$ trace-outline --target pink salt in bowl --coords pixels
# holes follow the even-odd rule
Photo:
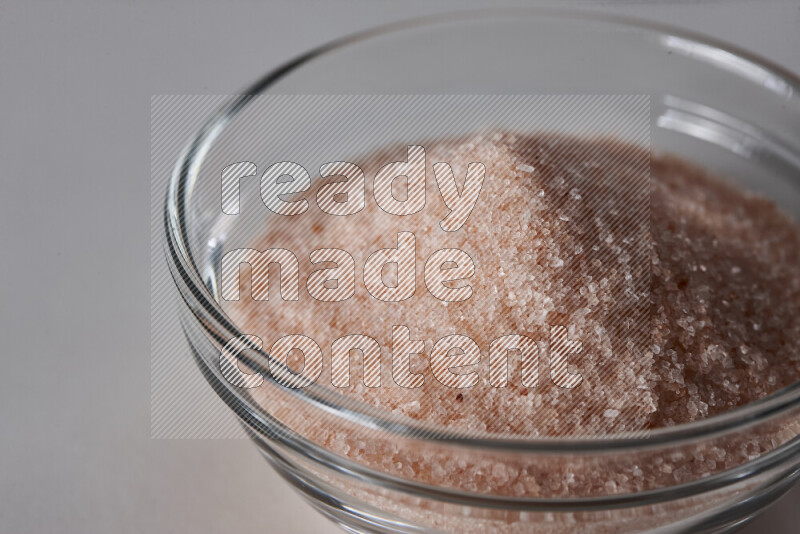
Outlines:
[[[220,301],[220,255],[232,235],[254,237],[252,221],[219,222],[219,163],[237,161],[236,141],[253,134],[253,124],[282,132],[286,146],[302,145],[316,126],[313,120],[288,126],[272,116],[258,116],[252,105],[260,95],[332,94],[391,95],[548,95],[603,94],[649,95],[650,106],[649,150],[654,154],[671,154],[774,202],[781,211],[796,219],[800,211],[800,81],[795,75],[748,53],[679,30],[611,17],[538,10],[502,10],[443,16],[385,27],[348,38],[311,51],[265,76],[214,116],[194,139],[175,169],[166,201],[167,260],[180,295],[182,324],[197,363],[210,385],[238,417],[269,463],[319,511],[350,532],[378,533],[423,532],[722,532],[736,529],[793,486],[800,464],[800,382],[789,383],[731,409],[696,418],[698,406],[674,401],[671,410],[692,410],[692,421],[632,432],[560,437],[509,436],[452,427],[359,401],[321,383],[288,389],[269,371],[275,363],[267,352],[251,345],[240,352],[240,363],[264,378],[257,391],[233,385],[224,375],[219,356],[228,341],[248,334]],[[797,354],[774,350],[769,361],[794,362]],[[398,142],[388,130],[375,146]]]

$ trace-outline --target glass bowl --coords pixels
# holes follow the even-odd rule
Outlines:
[[[219,303],[219,256],[232,235],[247,235],[247,222],[222,222],[219,200],[219,164],[241,159],[239,147],[252,132],[242,127],[257,95],[428,95],[633,94],[650,96],[650,144],[654,152],[673,154],[771,199],[796,219],[800,210],[800,80],[789,72],[740,50],[674,29],[612,17],[555,11],[521,9],[484,11],[436,17],[380,28],[317,48],[266,75],[216,114],[190,144],[175,169],[166,200],[167,259],[179,293],[182,324],[197,363],[211,386],[235,413],[271,465],[317,509],[350,532],[720,532],[736,528],[785,492],[796,480],[800,460],[800,382],[746,406],[692,423],[654,430],[644,435],[614,435],[590,438],[534,439],[494,437],[454,432],[362,405],[322,386],[292,389],[279,385],[268,372],[270,356],[252,345],[241,352],[241,360],[266,378],[260,388],[271,402],[255,402],[250,390],[234,387],[221,372],[219,355],[228,341],[243,335]],[[517,496],[419,480],[402,470],[373,465],[317,439],[316,428],[325,428],[371,447],[382,447],[453,470],[469,464],[479,471],[528,469],[559,474],[568,466],[594,477],[594,484],[580,494]],[[653,469],[671,473],[698,461],[708,467],[635,492],[623,491],[609,483],[609,474]],[[269,130],[280,132],[281,148],[299,143],[313,130],[313,118],[288,128],[278,119],[259,117]],[[733,443],[747,455],[729,455]],[[758,446],[747,447],[752,436],[759,436]]]

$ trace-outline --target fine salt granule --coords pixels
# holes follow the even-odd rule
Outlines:
[[[733,188],[693,166],[667,155],[651,158],[647,150],[612,141],[550,136],[520,136],[505,133],[425,143],[428,169],[426,209],[399,220],[380,211],[371,200],[369,181],[365,210],[349,217],[332,217],[315,209],[292,219],[269,217],[253,249],[286,248],[300,257],[300,280],[305,280],[313,268],[304,260],[312,250],[325,247],[341,248],[354,256],[358,280],[369,253],[395,245],[397,231],[413,231],[417,241],[417,291],[412,299],[398,303],[377,302],[360,284],[347,302],[323,303],[310,298],[302,285],[298,302],[277,300],[277,283],[268,302],[252,301],[248,276],[242,276],[242,300],[222,303],[243,332],[260,336],[266,349],[282,335],[305,334],[321,345],[325,361],[319,384],[330,385],[330,343],[339,336],[356,333],[372,336],[382,346],[382,380],[379,389],[364,386],[362,358],[352,357],[350,385],[341,393],[401,415],[453,429],[530,437],[637,432],[694,421],[752,402],[796,381],[800,373],[800,231],[768,201]],[[770,434],[715,445],[666,458],[620,460],[599,484],[587,463],[518,465],[488,458],[457,458],[418,453],[383,440],[367,443],[337,429],[295,420],[294,428],[310,439],[371,467],[421,481],[476,491],[523,496],[561,496],[628,492],[684,482],[731,466],[776,446],[791,436]],[[507,333],[525,335],[546,345],[552,324],[567,326],[571,337],[582,341],[582,351],[569,362],[584,379],[575,389],[559,388],[547,380],[547,352],[543,350],[537,388],[523,386],[518,362],[511,360],[508,387],[491,387],[487,350],[492,340]],[[433,162],[448,161],[462,182],[468,162],[483,161],[488,172],[478,204],[462,231],[444,234],[438,223],[447,213],[430,170]],[[432,252],[449,246],[467,251],[476,264],[472,298],[462,303],[444,303],[423,290],[421,267]],[[449,389],[432,377],[427,358],[435,341],[450,334],[470,335],[482,350],[478,384],[469,389]],[[425,340],[425,355],[411,361],[413,370],[425,374],[424,386],[417,389],[400,388],[391,377],[392,325],[407,325],[413,339]],[[279,419],[292,419],[296,407],[274,401],[266,391],[252,390],[253,398]],[[405,159],[405,146],[372,156],[361,166],[369,178],[384,164]]]

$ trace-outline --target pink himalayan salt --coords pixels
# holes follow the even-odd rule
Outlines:
[[[437,225],[447,212],[429,171],[426,209],[399,222],[370,203],[356,216],[334,217],[312,210],[288,223],[270,217],[254,248],[288,248],[302,258],[315,248],[334,247],[349,251],[361,267],[371,251],[391,246],[397,231],[412,230],[418,238],[418,266],[437,248],[456,247],[469,252],[476,265],[473,298],[461,303],[442,303],[423,291],[401,304],[377,302],[358,284],[353,298],[344,303],[320,303],[301,293],[299,302],[252,302],[245,275],[241,301],[225,303],[231,316],[244,332],[262,337],[266,347],[284,334],[301,333],[318,341],[326,360],[320,383],[330,384],[330,343],[339,336],[355,333],[371,335],[383,348],[382,388],[370,389],[362,384],[361,358],[352,358],[350,386],[341,393],[395,413],[456,429],[531,437],[645,430],[694,421],[757,400],[797,380],[799,372],[800,232],[769,202],[733,188],[672,157],[650,158],[645,150],[605,140],[500,134],[425,144],[428,164],[446,160],[461,178],[469,161],[484,162],[488,175],[475,210],[462,231],[445,235]],[[731,467],[778,445],[796,433],[794,426],[680,452],[672,456],[622,458],[599,482],[591,464],[550,462],[520,465],[494,458],[462,458],[411,451],[389,440],[366,442],[344,430],[294,420],[295,428],[305,436],[361,463],[404,477],[472,491],[529,496],[583,495],[635,491],[678,483]],[[583,354],[573,361],[585,380],[571,391],[541,381],[535,390],[520,385],[518,368],[512,364],[508,388],[489,387],[486,349],[492,339],[511,332],[546,341],[546,326],[554,323],[568,325],[583,344]],[[421,358],[415,369],[427,373],[423,387],[409,390],[396,386],[391,378],[391,325],[408,325],[414,339],[425,339],[426,355],[438,338],[458,332],[471,336],[481,348],[480,381],[473,389],[454,390],[437,383]],[[297,407],[275,403],[265,390],[253,390],[253,398],[279,419],[291,420]],[[371,157],[361,168],[369,178],[385,163],[404,159],[404,147]],[[641,195],[645,183],[647,195],[632,204],[647,207],[646,216],[613,208],[626,189]],[[637,319],[645,318],[643,330],[623,329],[620,324],[644,291],[646,307],[634,310]],[[634,350],[625,351],[625,336],[635,336]],[[301,260],[301,281],[309,275],[309,265]]]

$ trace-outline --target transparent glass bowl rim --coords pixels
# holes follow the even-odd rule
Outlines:
[[[560,9],[532,8],[504,8],[475,10],[430,16],[382,26],[336,40],[309,51],[270,72],[233,99],[209,119],[182,154],[170,179],[166,199],[164,217],[166,236],[165,252],[174,280],[185,303],[206,331],[222,344],[244,335],[227,316],[202,280],[188,244],[186,199],[190,197],[203,158],[228,123],[252,100],[286,75],[328,52],[390,33],[436,24],[473,21],[488,18],[521,17],[542,17],[603,23],[641,30],[649,33],[671,35],[720,50],[758,66],[792,87],[791,99],[797,104],[800,99],[800,78],[791,72],[751,53],[701,35],[668,26],[621,16]],[[367,406],[356,407],[350,402],[335,404],[330,397],[343,397],[319,386],[290,390],[298,399],[359,424],[415,440],[430,441],[483,449],[560,454],[567,452],[604,454],[692,442],[743,429],[779,416],[800,407],[800,380],[766,397],[738,408],[695,422],[654,429],[644,434],[623,434],[586,438],[504,438],[484,437],[438,428],[434,433],[427,423],[374,415]],[[258,418],[259,410],[249,404],[246,399],[231,390],[224,401],[239,414],[246,413]],[[259,351],[264,361],[270,360],[269,355]]]

